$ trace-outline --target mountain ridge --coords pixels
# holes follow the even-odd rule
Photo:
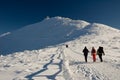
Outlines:
[[[73,40],[80,37],[81,36],[93,34],[98,34],[105,35],[103,34],[109,33],[109,34],[113,31],[117,32],[118,31],[119,33],[119,30],[109,27],[109,26],[97,23],[94,23],[92,24],[82,20],[73,20],[69,18],[59,17],[54,17],[52,18],[47,18],[40,22],[30,25],[24,27],[20,29],[13,32],[14,33],[9,34],[6,36],[0,38],[0,45],[3,47],[0,47],[0,49],[3,54],[7,54],[11,53],[18,52],[26,50],[31,50],[44,48],[46,47],[55,45],[63,43],[69,41]],[[104,31],[107,30],[108,30],[109,28],[109,31]]]

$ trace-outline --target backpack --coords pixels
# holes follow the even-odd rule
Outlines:
[[[99,47],[98,51],[97,49],[97,54],[101,54],[104,53],[103,48],[104,47]]]

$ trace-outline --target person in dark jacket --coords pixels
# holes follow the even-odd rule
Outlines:
[[[66,48],[68,48],[68,45],[66,43]]]
[[[101,62],[103,62],[102,55],[105,55],[103,48],[104,47],[99,47],[97,51],[97,55],[98,55]]]
[[[89,51],[85,45],[85,49],[84,47],[83,51],[85,59],[85,62],[87,62],[87,59]]]

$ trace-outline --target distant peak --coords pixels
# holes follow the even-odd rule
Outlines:
[[[48,16],[44,19],[47,20],[65,20],[72,21],[76,22],[74,21],[78,22],[82,22],[89,23],[89,22],[82,20],[74,20],[70,18],[62,17],[61,16],[51,17]]]
[[[50,18],[49,16],[49,19],[61,20],[71,20],[73,19],[63,17],[57,16],[56,17],[52,17]]]
[[[52,17],[51,18],[49,17],[45,17],[47,18],[43,21],[47,22],[46,21],[50,22],[48,21],[53,22],[61,22],[61,24],[66,25],[72,26],[76,26],[78,28],[82,28],[86,26],[90,25],[90,23],[86,21],[82,20],[74,20],[69,18],[57,16],[56,17]]]

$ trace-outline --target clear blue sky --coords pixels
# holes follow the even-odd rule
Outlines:
[[[12,31],[16,30],[17,29],[33,23],[39,22],[45,18],[47,16],[53,17],[56,16],[68,17],[74,19],[78,19],[87,21],[92,23],[94,22],[101,23],[118,28],[120,29],[120,0],[0,0],[0,34],[5,32]]]

